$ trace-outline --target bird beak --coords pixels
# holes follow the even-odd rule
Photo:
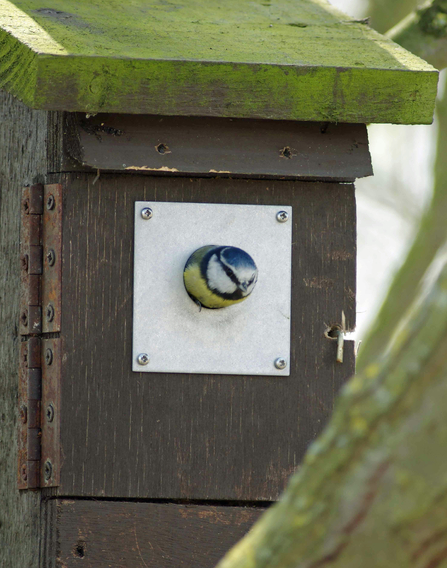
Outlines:
[[[246,282],[240,284],[240,288],[245,292],[247,291],[248,286]]]

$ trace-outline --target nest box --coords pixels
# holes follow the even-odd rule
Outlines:
[[[6,531],[21,537],[9,553],[17,565],[38,567],[35,550],[40,549],[40,566],[76,566],[82,557],[86,566],[197,566],[210,568],[249,528],[263,510],[278,497],[331,412],[335,394],[354,371],[354,346],[343,334],[355,328],[356,238],[354,179],[372,174],[365,124],[381,122],[411,124],[432,122],[438,71],[366,26],[335,10],[323,0],[142,1],[0,0],[1,172],[5,262],[3,337],[17,336],[1,351],[7,423],[18,452],[17,481],[13,484],[16,450],[6,460]],[[193,287],[185,290],[186,269],[195,270]],[[205,246],[198,262],[193,267],[187,260]],[[18,414],[13,408],[18,388]]]

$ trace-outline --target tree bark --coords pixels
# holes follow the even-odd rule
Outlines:
[[[447,442],[447,380],[447,265],[438,279],[423,293],[425,299],[412,305],[386,356],[350,381],[342,391],[332,418],[321,437],[310,448],[299,471],[292,479],[281,500],[268,511],[248,534],[219,564],[218,568],[316,568],[328,566],[336,568],[435,567],[447,565],[447,454],[445,450]]]

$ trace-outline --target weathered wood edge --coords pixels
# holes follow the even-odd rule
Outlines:
[[[189,505],[143,502],[59,499],[47,503],[50,510],[57,508],[57,518],[52,518],[56,528],[53,532],[53,550],[57,552],[58,562],[67,568],[76,567],[81,562],[87,568],[105,568],[109,566],[155,566],[165,568],[182,565],[200,568],[212,568],[231,546],[247,532],[264,511],[266,507],[243,507],[187,504]]]
[[[202,116],[326,122],[366,123],[427,124],[432,123],[438,76],[436,69],[419,71],[353,68],[319,67],[300,67],[259,64],[244,64],[186,61],[151,61],[74,56],[53,56],[37,55],[11,35],[4,33],[0,35],[0,47],[3,53],[0,63],[0,87],[8,91],[32,108],[38,109],[96,113],[103,112],[181,116]]]
[[[0,91],[0,239],[2,243],[2,254],[0,258],[0,288],[2,292],[0,303],[0,366],[1,370],[0,391],[0,418],[2,426],[2,441],[0,445],[0,493],[2,497],[2,508],[0,512],[0,565],[4,568],[15,568],[23,566],[30,568],[48,568],[40,564],[41,522],[41,493],[36,491],[18,491],[16,478],[18,406],[18,371],[20,339],[18,335],[20,278],[19,254],[21,193],[23,186],[35,183],[44,183],[49,164],[56,164],[60,158],[60,128],[54,128],[59,118],[53,113],[31,110],[4,91]]]
[[[23,96],[23,86],[14,91],[33,108],[87,112],[108,112],[181,116],[205,116],[283,120],[363,123],[432,124],[438,77],[438,71],[379,70],[375,69],[278,66],[186,61],[132,61],[102,58],[62,57],[64,65],[60,65],[57,58],[42,58],[38,56],[36,90],[29,96]]]
[[[143,116],[115,114],[102,114],[88,118],[82,113],[66,113],[66,147],[69,154],[84,166],[103,171],[120,171],[143,174],[171,173],[191,175],[272,176],[340,181],[350,181],[373,174],[365,125],[320,123],[239,119]]]

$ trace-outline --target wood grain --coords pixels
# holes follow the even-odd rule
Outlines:
[[[39,567],[40,511],[41,495],[37,492],[18,492],[16,473],[17,468],[18,370],[20,340],[18,334],[20,281],[19,251],[21,190],[23,186],[43,182],[49,159],[57,153],[56,147],[47,143],[49,113],[41,111],[32,111],[9,95],[0,91],[0,240],[1,244],[0,267],[0,427],[0,492],[2,503],[0,511],[0,565],[4,568],[15,568],[20,567],[35,568]]]
[[[212,176],[221,175],[235,177],[276,176],[336,181],[352,181],[357,178],[373,175],[365,124],[337,124],[306,122],[180,117],[141,116],[117,114],[101,114],[88,118],[84,115],[67,113],[70,124],[67,124],[67,144],[72,156],[84,165],[101,170],[127,171],[131,173],[180,174],[185,173]]]
[[[62,379],[62,420],[61,427],[63,463],[60,495],[185,499],[247,500],[276,500],[307,448],[330,415],[335,394],[354,369],[353,343],[346,342],[344,364],[335,363],[336,344],[323,336],[327,325],[340,322],[343,309],[349,329],[355,326],[355,206],[353,185],[279,181],[170,178],[102,174],[93,186],[95,176],[82,174],[64,176],[63,279],[62,333],[64,348]],[[133,204],[135,200],[288,204],[294,206],[293,249],[292,348],[291,376],[287,378],[140,374],[131,372],[133,245]]]
[[[60,566],[74,568],[81,565],[85,568],[152,568],[194,567],[201,568],[213,568],[222,556],[248,531],[265,509],[258,508],[206,506],[80,500],[57,500],[57,542]]]

